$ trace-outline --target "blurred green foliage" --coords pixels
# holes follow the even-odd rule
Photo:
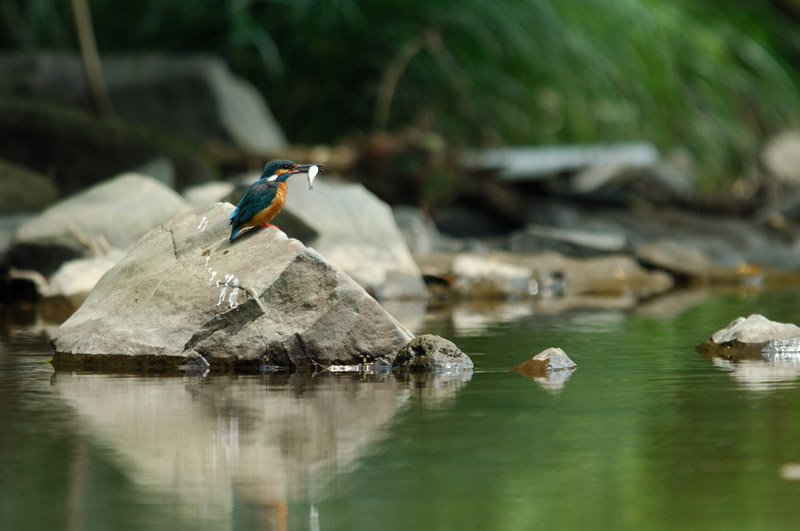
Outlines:
[[[696,156],[705,175],[723,184],[749,168],[762,139],[775,131],[797,124],[800,108],[794,64],[800,56],[797,23],[769,1],[653,0],[520,0],[436,2],[429,0],[149,0],[137,2],[91,1],[99,49],[104,53],[156,50],[170,52],[206,51],[223,55],[238,73],[250,79],[261,89],[292,140],[300,142],[330,142],[342,136],[380,126],[392,128],[411,126],[438,131],[457,144],[596,142],[649,139],[665,151],[685,146]],[[69,4],[35,0],[7,0],[0,9],[1,46],[20,48],[77,48]]]

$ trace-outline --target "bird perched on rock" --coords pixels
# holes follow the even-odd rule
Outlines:
[[[283,209],[288,189],[286,181],[290,176],[296,173],[308,173],[311,168],[323,165],[311,164],[300,164],[287,160],[273,160],[266,165],[260,178],[245,191],[230,219],[232,230],[230,241],[234,240],[238,232],[243,228],[261,225],[266,227],[273,226],[269,222]]]

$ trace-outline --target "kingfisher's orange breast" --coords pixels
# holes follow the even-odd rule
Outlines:
[[[242,226],[256,226],[268,223],[282,210],[285,204],[288,188],[286,182],[279,182],[277,185],[277,192],[275,197],[271,204],[266,208],[257,213],[252,219]]]

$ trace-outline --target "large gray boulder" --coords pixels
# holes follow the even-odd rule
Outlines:
[[[98,254],[111,248],[127,249],[150,229],[191,208],[181,196],[154,179],[139,174],[127,173],[99,184],[55,204],[20,226],[15,235],[8,254],[10,263],[20,269],[32,269],[50,275],[66,260]]]
[[[103,68],[110,100],[117,114],[128,121],[145,124],[223,151],[232,147],[248,153],[267,155],[286,148],[287,141],[263,98],[251,84],[233,75],[223,61],[217,57],[200,55],[177,57],[157,55],[111,57],[103,59]],[[79,56],[72,54],[38,53],[12,53],[0,55],[0,95],[31,98],[36,100],[80,106],[90,111],[94,108],[90,88]]]
[[[123,260],[106,273],[78,311],[55,332],[52,343],[56,353],[52,362],[56,368],[79,365],[109,369],[145,365],[168,370],[187,363],[216,368],[251,370],[275,366],[309,367],[356,364],[382,359],[388,363],[413,336],[357,284],[313,250],[273,228],[251,231],[230,242],[228,221],[234,206],[218,203],[212,206],[183,214],[146,234]]]

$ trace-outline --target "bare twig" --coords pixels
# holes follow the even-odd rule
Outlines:
[[[458,94],[462,96],[469,93],[469,88],[465,76],[460,74],[457,62],[446,47],[439,32],[430,28],[421,35],[406,41],[384,71],[378,90],[374,115],[374,124],[378,129],[383,130],[387,129],[391,105],[398,84],[410,62],[418,53],[424,49],[428,51],[455,89]],[[457,103],[461,106],[466,99],[461,97]]]
[[[425,36],[419,36],[405,42],[396,55],[388,65],[384,71],[378,90],[373,120],[376,127],[382,130],[387,128],[391,105],[398,83],[411,60],[423,47],[425,43]]]
[[[73,220],[69,219],[67,225],[69,229],[80,243],[87,247],[91,255],[98,256],[104,254],[101,244],[88,237],[77,225]]]
[[[471,92],[468,79],[459,69],[458,63],[446,46],[440,33],[435,31],[429,31],[425,36],[425,46],[442,71],[447,77],[457,94],[456,103],[460,109],[463,116],[468,116],[472,114],[472,109],[466,106],[472,107],[469,96]]]
[[[72,0],[73,9],[75,14],[76,26],[84,65],[90,88],[99,114],[103,116],[109,116],[114,114],[107,91],[101,63],[92,25],[91,14],[87,0]]]

